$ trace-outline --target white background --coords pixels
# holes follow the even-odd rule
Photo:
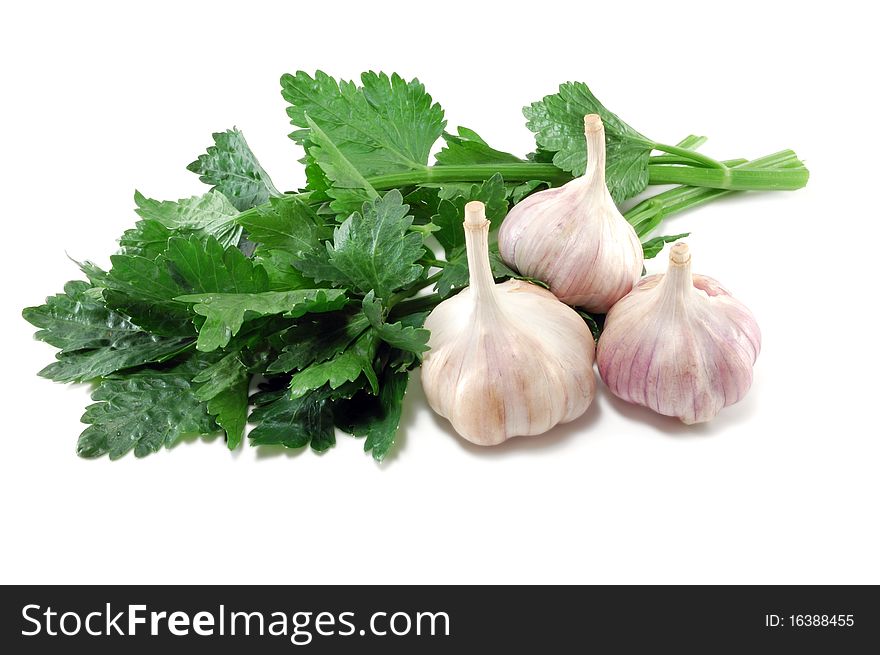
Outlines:
[[[0,581],[7,583],[340,583],[345,582],[880,583],[878,505],[877,201],[877,36],[862,3],[650,3],[288,3],[142,3],[15,3],[3,9],[0,40],[2,142],[3,444],[0,454]],[[524,154],[534,145],[519,109],[570,79],[586,81],[607,106],[649,137],[672,144],[691,132],[711,136],[703,150],[717,158],[756,157],[791,146],[807,163],[813,176],[806,190],[729,199],[668,220],[662,232],[690,231],[696,271],[716,277],[756,313],[765,338],[751,394],[708,425],[690,428],[616,401],[602,387],[585,417],[548,435],[487,450],[467,445],[429,411],[417,381],[407,396],[401,441],[394,456],[380,467],[362,452],[362,442],[344,436],[330,453],[227,451],[221,441],[192,441],[144,459],[82,461],[73,453],[88,389],[57,385],[34,375],[54,354],[19,316],[79,273],[64,254],[106,263],[118,236],[134,222],[132,191],[167,200],[206,190],[184,167],[210,143],[210,133],[237,125],[281,190],[304,182],[277,81],[283,72],[320,69],[346,79],[372,68],[419,77],[445,109],[450,128],[463,123],[500,148]]]

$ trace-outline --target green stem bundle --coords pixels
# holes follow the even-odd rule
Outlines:
[[[734,189],[709,188],[696,186],[680,186],[658,194],[641,202],[626,212],[624,216],[634,227],[638,236],[642,238],[652,231],[664,218],[733,193]],[[755,173],[759,175],[770,172],[787,172],[805,170],[794,152],[790,150],[785,150],[750,161],[741,160],[731,160],[723,163],[732,171]]]
[[[770,166],[761,163],[763,159],[756,160],[749,166],[729,166],[684,147],[657,144],[667,155],[652,156],[648,168],[650,185],[672,184],[731,191],[762,190],[796,190],[806,185],[810,174],[791,150],[784,151],[788,166]],[[499,174],[508,182],[546,181],[554,186],[566,183],[572,179],[572,175],[550,163],[524,162],[427,166],[423,168],[371,177],[365,180],[377,191],[428,184],[479,183]],[[311,204],[319,204],[312,192],[281,194],[282,199],[293,199]],[[693,147],[702,143],[703,137],[690,137],[681,143]],[[241,213],[245,219],[259,213],[265,204]],[[700,194],[704,201],[726,194],[708,194]]]

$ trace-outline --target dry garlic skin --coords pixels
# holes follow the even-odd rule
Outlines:
[[[709,421],[722,409],[741,400],[751,386],[754,364],[759,353],[761,341],[760,331],[752,313],[716,281],[709,277],[691,274],[690,255],[686,244],[678,243],[671,249],[668,273],[646,278],[612,308],[607,316],[597,353],[600,376],[614,394],[624,400],[647,407],[661,414],[677,417],[687,424]]]
[[[588,165],[585,174],[561,187],[539,192],[527,198],[512,208],[499,231],[499,249],[504,262],[523,275],[539,279],[547,283],[554,294],[564,303],[601,313],[607,312],[614,303],[628,293],[641,276],[643,263],[643,250],[635,231],[618,210],[605,184],[605,147],[604,128],[598,115],[587,115],[585,119],[585,130],[588,152]]]
[[[429,404],[435,412],[449,420],[456,431],[467,440],[480,445],[496,445],[514,436],[542,434],[557,424],[570,421],[583,414],[591,403],[595,390],[593,370],[594,346],[591,333],[579,315],[548,291],[530,283],[513,280],[496,285],[492,278],[487,251],[488,223],[481,212],[466,229],[471,285],[435,308],[424,324],[431,332],[429,347],[421,367],[422,384]]]

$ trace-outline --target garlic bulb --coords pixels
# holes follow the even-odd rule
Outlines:
[[[598,114],[590,114],[584,118],[588,158],[585,175],[560,187],[533,194],[512,208],[501,228],[499,234],[499,249],[504,262],[523,275],[536,278],[548,283],[552,292],[566,304],[582,307],[592,312],[605,313],[618,300],[629,292],[642,274],[643,250],[635,231],[617,209],[605,183],[605,146],[604,127]]]
[[[470,202],[465,207],[465,230],[470,286],[438,305],[424,323],[431,332],[429,346],[421,367],[422,384],[428,401],[434,411],[449,420],[456,431],[467,440],[480,445],[496,445],[514,436],[542,434],[558,423],[571,421],[584,413],[592,401],[595,389],[593,370],[594,346],[591,334],[581,317],[543,288],[523,281],[511,280],[495,285],[488,255],[489,224],[482,202]]]
[[[691,274],[691,258],[687,244],[678,241],[671,249],[667,274],[647,277],[613,307],[607,315],[597,354],[600,376],[613,393],[626,401],[648,407],[661,414],[678,417],[687,424],[709,421],[723,408],[742,399],[751,385],[753,365],[760,350],[760,331],[751,312],[716,281],[709,277]]]

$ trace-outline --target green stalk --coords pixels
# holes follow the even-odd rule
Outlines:
[[[707,167],[649,164],[649,184],[681,184],[733,190],[799,189],[806,184],[809,174],[805,168],[773,169],[728,168],[722,163],[689,150],[668,145],[669,150],[677,151],[675,156],[692,159],[703,163]],[[487,180],[498,172],[508,182],[521,182],[538,179],[550,181],[554,184],[561,184],[573,179],[571,175],[552,164],[532,162],[477,164],[454,166],[435,166],[422,169],[373,177],[366,180],[377,190],[432,183],[476,182]]]
[[[789,167],[803,167],[803,163],[798,159],[794,151],[787,149],[744,163],[740,168],[766,168]]]
[[[436,283],[442,275],[442,270],[418,282],[404,290],[390,296],[387,304],[389,308],[393,308],[404,300],[414,295],[419,291]]]
[[[655,155],[649,157],[649,165],[658,164],[668,164],[695,165],[697,164],[690,159],[676,155],[667,154],[665,155]]]
[[[676,151],[675,156],[701,162],[705,167],[662,164],[649,164],[649,184],[681,184],[733,190],[766,190],[770,189],[791,190],[802,188],[806,183],[809,175],[806,170],[762,170],[730,169],[722,163],[689,150],[668,146],[670,150]],[[571,175],[552,164],[534,162],[475,164],[456,166],[435,166],[417,170],[372,177],[367,180],[376,191],[413,185],[484,181],[499,173],[508,182],[523,182],[537,179],[549,181],[555,185],[564,183],[572,179]]]
[[[572,179],[572,175],[558,168],[553,164],[534,162],[456,165],[440,165],[409,171],[372,177],[367,180],[374,189],[383,190],[412,185],[486,181],[499,172],[508,182],[524,182],[532,180],[546,180],[556,184],[562,184]]]
[[[437,306],[443,300],[438,292],[433,294],[422,296],[401,302],[395,306],[389,313],[389,320],[393,321],[410,314],[430,310]]]
[[[688,160],[702,164],[709,168],[724,170],[727,168],[723,163],[712,158],[697,152],[687,147],[672,146],[655,142],[654,149],[684,158]]]
[[[809,177],[809,172],[804,167],[771,170],[763,169],[735,168],[726,169],[700,168],[689,166],[659,165],[650,165],[649,170],[649,184],[678,184],[728,190],[796,190],[805,186]]]
[[[659,161],[666,162],[648,164],[649,184],[672,184],[730,190],[792,190],[802,188],[806,183],[810,174],[802,164],[776,168],[748,166],[729,168],[722,163],[685,148],[661,145],[672,153]],[[572,175],[551,164],[536,162],[515,162],[511,163],[477,164],[450,166],[436,166],[367,178],[367,182],[376,190],[380,190],[424,184],[483,182],[499,172],[507,182],[523,182],[531,180],[546,180],[555,185],[562,184],[572,179]],[[284,195],[279,197],[313,204],[311,191]],[[267,204],[242,212],[243,218],[258,213]],[[704,165],[673,165],[686,160],[694,161]],[[689,141],[699,143],[699,137]]]
[[[701,205],[734,192],[729,189],[719,189],[685,186],[681,186],[656,195],[638,204],[624,214],[625,218],[632,224],[640,238],[651,232],[662,220],[670,215]],[[723,163],[732,169],[738,171],[747,170],[780,170],[794,166],[802,168],[802,164],[790,149],[750,161],[738,160],[731,160]]]
[[[686,157],[675,154],[666,154],[662,155],[654,155],[649,157],[649,164],[677,164],[692,165],[697,164],[691,156]],[[706,136],[689,135],[675,145],[676,148],[690,151],[694,151],[708,140]]]
[[[702,145],[708,140],[709,137],[693,135],[689,135],[676,144],[676,147],[691,150],[695,150]]]

